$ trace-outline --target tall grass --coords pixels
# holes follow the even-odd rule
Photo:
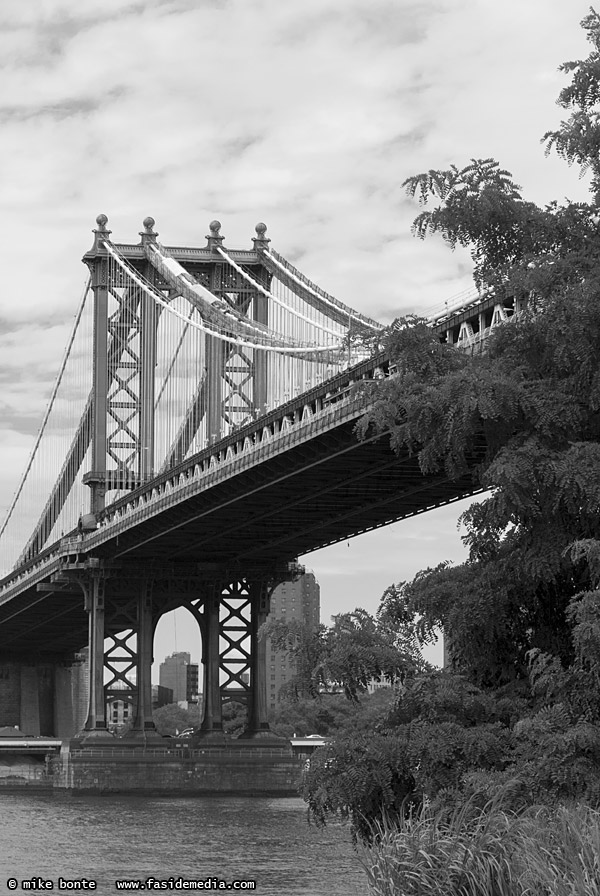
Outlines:
[[[600,896],[600,812],[585,806],[535,807],[518,814],[504,809],[497,800],[480,809],[471,801],[453,811],[433,811],[426,806],[397,825],[385,823],[378,826],[372,846],[362,846],[361,858],[367,873],[372,896]]]

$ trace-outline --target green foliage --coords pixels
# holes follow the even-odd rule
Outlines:
[[[293,701],[318,697],[320,680],[317,670],[321,668],[326,649],[326,626],[322,625],[315,627],[309,626],[300,620],[292,619],[288,620],[269,618],[261,630],[261,636],[270,638],[272,650],[285,653],[288,658],[290,669],[294,669],[293,677],[287,685],[284,697]]]
[[[479,683],[494,684],[527,677],[527,653],[533,648],[558,655],[567,666],[572,661],[574,646],[566,615],[571,598],[590,588],[590,565],[585,556],[576,558],[569,552],[570,545],[599,538],[600,487],[597,472],[600,462],[600,314],[597,249],[590,253],[584,228],[578,249],[573,235],[561,249],[563,266],[544,282],[544,311],[528,313],[494,332],[485,355],[473,357],[441,343],[422,321],[407,321],[389,331],[387,346],[398,375],[368,386],[372,406],[357,428],[360,437],[373,430],[388,434],[394,451],[417,455],[423,474],[441,473],[453,479],[471,472],[475,486],[492,491],[490,496],[463,515],[470,558],[457,571],[442,565],[419,576],[406,590],[409,614],[420,614],[422,632],[442,624],[451,643],[454,663]],[[583,252],[594,276],[574,277]],[[522,277],[522,267],[509,264],[510,276]]]
[[[508,689],[486,691],[472,684],[466,677],[441,671],[415,677],[397,698],[382,726],[392,733],[395,727],[418,720],[425,723],[452,723],[468,728],[486,724],[501,724],[510,728],[527,709],[528,703],[526,698]]]
[[[407,756],[408,736],[389,738],[376,733],[339,736],[332,745],[318,749],[313,755],[303,783],[302,794],[308,805],[310,815],[317,825],[323,826],[331,815],[351,819],[353,836],[368,839],[370,835],[372,822],[383,814],[392,819],[401,818],[407,800],[415,794],[415,783]]]
[[[353,612],[336,615],[330,628],[322,625],[314,629],[297,620],[268,620],[262,630],[262,635],[270,637],[272,648],[286,653],[295,671],[294,676],[283,691],[283,696],[293,700],[317,696],[322,692],[342,690],[348,699],[357,701],[360,693],[364,693],[370,680],[388,680],[392,683],[408,674],[425,667],[409,624],[399,624],[395,629],[375,619],[363,609],[357,608]]]
[[[354,612],[337,615],[333,619],[333,626],[328,630],[326,638],[326,653],[318,672],[322,684],[330,682],[343,688],[345,694],[349,699],[357,700],[359,692],[366,691],[369,681],[373,679],[377,681],[386,680],[392,683],[424,666],[416,647],[408,638],[402,638],[397,631],[385,628],[367,612],[357,608]]]
[[[370,846],[362,849],[361,857],[373,896],[504,896],[528,896],[532,894],[562,896],[600,896],[600,812],[572,806],[555,809],[535,807],[520,815],[504,808],[499,798],[481,808],[476,801],[469,801],[450,814],[424,804],[418,812],[412,813],[392,824],[388,821],[378,826]]]
[[[174,735],[188,728],[199,726],[201,721],[201,710],[199,706],[193,706],[188,709],[184,709],[176,703],[172,703],[159,707],[153,711],[153,719],[158,733],[164,736],[170,735]]]
[[[383,688],[372,694],[363,694],[360,702],[350,701],[342,694],[322,694],[316,699],[282,700],[269,716],[270,727],[276,734],[289,738],[295,735],[301,737],[316,734],[327,736],[347,732],[371,732],[386,714],[395,698],[392,688]]]
[[[384,819],[400,821],[408,807],[427,802],[436,807],[460,806],[472,799],[480,805],[500,795],[511,809],[520,811],[535,802],[552,805],[561,800],[582,800],[594,806],[600,806],[600,726],[586,718],[574,718],[571,705],[555,702],[535,704],[535,697],[519,694],[510,689],[481,690],[464,677],[438,671],[413,678],[406,685],[385,717],[381,716],[370,732],[344,731],[316,753],[304,778],[303,793],[313,819],[323,825],[332,814],[351,819],[354,836],[368,841],[373,827]]]
[[[548,131],[543,138],[546,143],[546,154],[553,149],[570,164],[577,163],[581,168],[581,174],[592,173],[592,187],[598,199],[600,189],[600,18],[594,9],[590,7],[590,14],[582,20],[581,25],[586,32],[586,37],[593,47],[587,59],[565,62],[559,67],[563,73],[572,73],[572,82],[559,93],[558,104],[563,108],[572,110],[570,117],[555,131]]]
[[[596,806],[600,805],[600,728],[596,725],[581,719],[574,721],[569,706],[558,703],[543,708],[532,716],[520,720],[515,726],[513,734],[512,755],[508,774],[518,780],[530,801],[545,802],[549,800],[559,801],[578,799]]]
[[[245,704],[232,700],[224,703],[222,710],[222,720],[224,733],[233,737],[237,737],[244,731],[247,720],[247,709]]]
[[[311,814],[318,824],[324,824],[329,816],[337,814],[351,819],[355,836],[368,839],[372,825],[383,818],[399,818],[408,806],[436,796],[441,791],[454,791],[461,786],[463,777],[469,772],[477,770],[497,771],[506,767],[511,738],[509,724],[522,710],[522,701],[502,695],[487,695],[464,679],[440,672],[431,672],[409,680],[388,710],[365,734],[349,727],[328,746],[317,751],[305,776],[303,790]]]
[[[510,172],[502,169],[494,159],[474,160],[460,170],[455,166],[443,171],[430,171],[410,177],[402,183],[410,197],[417,195],[421,204],[425,205],[432,200],[440,202],[436,208],[421,212],[414,221],[413,232],[422,239],[429,233],[439,233],[453,249],[457,244],[470,248],[475,267],[476,283],[497,282],[499,275],[507,266],[539,252],[547,237],[547,232],[551,225],[548,214],[522,199],[519,186],[513,182]]]
[[[351,817],[357,836],[371,840],[375,824],[386,818],[400,829],[388,838],[390,857],[385,876],[372,878],[377,893],[598,893],[599,841],[574,819],[539,811],[552,830],[542,837],[525,811],[515,826],[527,837],[530,823],[540,844],[529,866],[507,831],[515,816],[471,815],[490,798],[521,814],[533,802],[550,805],[575,801],[600,806],[600,340],[600,18],[593,9],[582,23],[593,48],[588,58],[561,66],[572,78],[558,100],[572,115],[558,131],[545,134],[546,146],[591,174],[591,203],[551,203],[543,209],[525,200],[510,174],[491,158],[410,177],[403,186],[424,206],[413,224],[416,235],[440,234],[449,245],[470,248],[476,281],[500,304],[510,295],[527,307],[488,339],[485,354],[472,356],[441,343],[421,318],[396,320],[383,340],[397,374],[362,386],[370,409],[357,428],[358,436],[384,433],[399,456],[417,456],[421,471],[454,479],[472,474],[474,487],[489,493],[462,516],[469,559],[456,568],[444,563],[386,591],[377,619],[380,629],[402,631],[407,643],[424,643],[442,626],[450,652],[452,673],[424,675],[410,668],[393,711],[375,724],[372,738],[338,738],[312,762],[304,785],[311,812],[320,823],[333,813]],[[441,815],[414,816],[406,807],[424,805]]]

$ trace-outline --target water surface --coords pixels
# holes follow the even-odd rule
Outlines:
[[[348,827],[334,824],[321,831],[307,823],[305,803],[298,798],[203,797],[79,796],[15,792],[0,794],[0,894],[10,893],[6,883],[10,876],[20,881],[37,877],[54,880],[54,892],[58,892],[58,878],[73,879],[84,877],[98,882],[96,893],[108,896],[116,892],[115,880],[126,878],[183,878],[198,881],[214,876],[225,881],[255,879],[258,896],[363,896],[367,891],[364,872],[351,846]]]

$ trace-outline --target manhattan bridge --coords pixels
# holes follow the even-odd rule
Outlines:
[[[0,725],[19,723],[28,733],[69,737],[73,734],[71,672],[77,653],[89,649],[89,709],[81,743],[100,743],[107,732],[106,703],[115,696],[132,704],[134,721],[129,740],[145,744],[158,739],[152,719],[151,668],[154,630],[162,614],[185,606],[197,622],[202,640],[204,712],[200,736],[218,741],[222,728],[222,704],[236,695],[249,707],[245,739],[268,740],[264,639],[257,634],[269,611],[270,594],[277,584],[298,574],[298,556],[473,494],[472,477],[451,481],[442,473],[423,477],[415,457],[393,454],[385,434],[358,440],[353,429],[368,405],[359,383],[395,375],[387,356],[376,345],[384,326],[333,298],[270,247],[265,224],[257,224],[252,249],[226,249],[218,221],[211,222],[205,247],[165,247],[158,239],[153,218],[146,218],[137,244],[113,242],[106,215],[98,215],[93,245],[83,258],[90,275],[42,425],[0,533]],[[519,312],[514,301],[470,291],[429,320],[440,339],[473,350],[482,345],[490,329]]]

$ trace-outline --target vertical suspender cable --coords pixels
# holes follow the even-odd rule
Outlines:
[[[54,404],[70,354],[91,285],[91,276],[87,282],[74,322],[70,336],[56,380],[39,430],[27,464],[0,530],[0,538],[4,532],[8,524],[32,466]]]

